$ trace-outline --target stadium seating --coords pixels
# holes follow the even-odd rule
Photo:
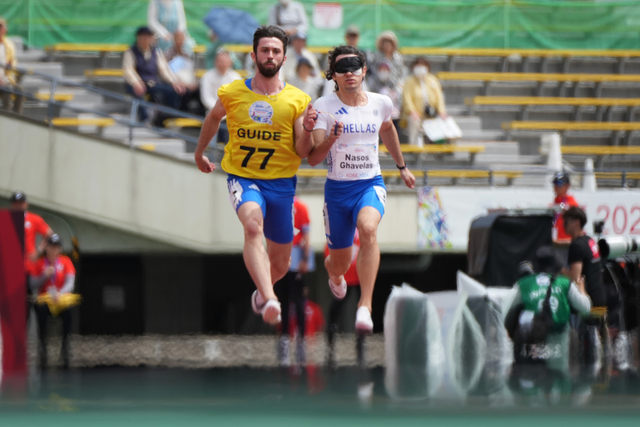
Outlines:
[[[462,145],[440,144],[428,144],[421,147],[410,145],[401,145],[401,149],[402,153],[412,155],[415,159],[415,165],[420,166],[423,155],[431,154],[434,155],[441,155],[457,153],[469,153],[469,163],[473,165],[476,154],[481,153],[485,151],[485,147],[481,145]],[[380,145],[380,153],[388,153],[388,151],[384,145]]]
[[[626,106],[631,107],[640,106],[640,99],[634,98],[630,99],[620,98],[577,98],[555,97],[535,97],[481,96],[469,98],[464,102],[468,105],[560,105],[585,106]]]
[[[107,69],[94,69],[86,70],[84,73],[87,78],[114,77],[123,77],[123,73],[122,69],[114,68]],[[207,70],[203,69],[198,69],[195,73],[197,78],[201,78],[205,74]],[[244,78],[247,74],[245,70],[236,70]]]
[[[53,100],[59,102],[66,102],[70,101],[74,99],[74,94],[72,93],[66,93],[58,92],[53,95]],[[43,101],[47,101],[51,99],[51,93],[39,92],[34,96],[38,99]]]
[[[579,169],[585,157],[593,157],[600,167],[605,159],[608,167],[622,165],[627,170],[639,164],[637,155],[630,149],[615,153],[600,151],[593,148],[619,144],[620,138],[627,137],[623,144],[630,143],[639,129],[633,121],[640,106],[640,74],[624,74],[635,68],[640,57],[640,51],[607,51],[428,48],[401,48],[407,64],[418,54],[437,61],[448,60],[446,71],[437,73],[442,82],[446,97],[448,113],[454,117],[463,132],[463,138],[451,144],[431,144],[421,148],[402,144],[402,150],[409,165],[416,170],[417,178],[440,184],[485,184],[495,179],[502,183],[518,185],[531,181],[531,174],[525,172],[529,166],[544,165],[545,158],[540,152],[540,135],[550,132],[561,132],[563,139],[563,155]],[[61,75],[77,76],[79,82],[87,81],[122,93],[121,55],[129,46],[125,44],[57,44],[47,48],[48,57],[61,61]],[[67,121],[78,117],[74,106],[86,107],[127,119],[127,112],[112,102],[99,102],[99,96],[59,87],[53,99],[60,103],[53,112]],[[151,130],[133,129],[135,146],[191,160],[192,143],[162,145],[163,137],[154,139]],[[174,132],[194,137],[203,123],[197,119],[167,119],[164,125]],[[40,103],[26,104],[33,111],[40,109],[39,117],[47,117],[46,101],[50,96],[50,87],[28,85]],[[117,122],[110,125],[103,122],[104,126],[97,126],[103,136],[124,140],[131,134],[126,126]],[[381,162],[386,179],[396,184],[397,174],[392,159],[381,145]],[[301,182],[324,177],[325,172],[312,169],[301,171]],[[227,45],[228,49],[242,57],[253,49],[251,45]],[[610,65],[592,69],[579,62],[585,59]],[[325,55],[331,48],[322,46],[309,48],[319,56]],[[84,118],[65,126],[85,126],[87,122]],[[201,61],[205,47],[198,45],[196,52]],[[515,69],[536,71],[514,73],[513,63],[519,64]],[[198,68],[197,74],[200,78],[205,71]],[[510,175],[496,170],[514,171]],[[477,169],[467,169],[472,163]],[[422,168],[430,168],[426,175]]]
[[[588,131],[592,130],[599,131],[635,131],[640,130],[640,122],[555,122],[551,121],[547,122],[529,121],[513,121],[502,126],[506,129],[513,130],[545,130],[568,131]]]

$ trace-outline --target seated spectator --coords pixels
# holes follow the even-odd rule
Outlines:
[[[14,71],[7,70],[3,67],[16,67],[17,63],[15,55],[15,45],[6,35],[8,31],[7,21],[0,16],[0,92],[3,108],[9,110],[11,106],[11,100],[14,99],[13,108],[14,112],[21,114],[23,110],[23,105],[24,97],[21,95],[15,95],[11,92],[7,91],[3,91],[3,87],[15,90],[22,91],[21,87],[17,85],[16,75]]]
[[[210,42],[205,53],[205,66],[208,70],[215,66],[215,59],[219,50],[223,47],[224,43],[218,38],[216,34],[213,30],[209,30],[209,38]],[[242,69],[242,64],[235,53],[231,52],[228,52],[233,62],[233,69],[235,70]],[[249,57],[251,55],[246,55]]]
[[[290,36],[297,33],[301,33],[306,34],[308,30],[308,21],[306,13],[302,4],[296,1],[286,0],[278,0],[278,4],[275,5],[269,10],[268,25],[272,25],[277,26],[284,30],[286,34]]]
[[[301,58],[305,58],[312,66],[311,76],[315,78],[320,75],[320,68],[317,59],[313,53],[306,49],[307,36],[302,33],[296,33],[292,39],[290,49],[287,50],[287,59],[283,65],[280,72],[280,78],[284,78],[284,82],[288,82],[295,77],[298,64]]]
[[[373,75],[369,80],[369,90],[373,92],[388,96],[392,99],[393,107],[391,118],[399,134],[399,124],[402,95],[402,87],[401,82],[392,78],[392,72],[393,66],[391,62],[383,59],[376,63]]]
[[[195,55],[185,48],[186,37],[184,32],[179,30],[174,33],[174,44],[167,52],[166,59],[172,72],[173,72],[186,89],[181,101],[180,109],[198,115],[204,115],[204,110],[200,101],[199,87],[195,72]]]
[[[226,85],[236,80],[241,80],[242,78],[237,72],[231,69],[232,62],[228,52],[221,49],[216,56],[215,68],[206,72],[202,78],[200,84],[200,98],[207,112],[214,107],[218,99],[218,91],[222,85]],[[217,137],[217,142],[228,142],[228,134],[225,122],[222,122]]]
[[[402,55],[398,52],[399,44],[396,35],[391,31],[383,31],[378,37],[376,41],[376,47],[377,51],[373,54],[373,58],[369,62],[371,63],[370,72],[367,77],[370,79],[374,77],[377,64],[385,60],[390,63],[391,69],[391,73],[389,79],[392,82],[393,86],[401,85],[406,76],[406,70]]]
[[[178,109],[180,105],[180,95],[185,94],[185,87],[171,70],[163,54],[153,46],[153,34],[148,27],[140,27],[136,33],[136,42],[123,54],[123,73],[126,80],[125,89],[127,93],[141,99],[148,94],[152,102]],[[148,119],[148,114],[145,108],[138,108],[139,119],[145,123]],[[155,126],[162,126],[163,114],[156,114],[154,121]]]
[[[318,96],[318,89],[321,82],[317,76],[312,76],[313,66],[306,58],[302,57],[298,62],[295,75],[290,79],[288,83],[303,91],[311,97],[311,102],[314,102]]]
[[[413,145],[422,146],[424,141],[421,126],[423,120],[440,116],[446,119],[446,112],[444,96],[439,80],[435,76],[430,73],[430,63],[424,58],[416,58],[412,63],[410,68],[412,73],[405,81],[403,91],[402,111],[401,124],[403,128],[408,128],[409,138],[409,143]]]
[[[148,26],[155,34],[158,38],[158,46],[161,51],[165,52],[170,49],[174,41],[173,36],[176,31],[180,31],[188,37],[187,32],[187,23],[182,0],[150,0],[148,7]],[[185,48],[191,51],[193,47],[189,42]]]
[[[52,234],[47,240],[45,248],[45,256],[39,259],[32,267],[30,279],[30,288],[35,295],[43,296],[48,295],[56,302],[63,300],[66,295],[73,294],[76,271],[70,259],[62,254],[61,238],[56,234]],[[38,323],[39,353],[39,363],[42,368],[47,367],[47,319],[52,313],[48,304],[44,303],[34,305]],[[69,335],[72,323],[71,312],[68,308],[61,312],[63,323],[63,331],[61,356],[65,367],[69,366]]]
[[[514,342],[514,353],[518,354],[520,350],[516,345],[539,343],[538,338],[546,339],[546,333],[558,333],[563,331],[569,323],[572,308],[583,315],[589,314],[591,307],[591,302],[581,279],[575,282],[560,273],[563,265],[552,246],[543,246],[536,251],[537,268],[539,272],[526,275],[518,280],[515,285],[516,293],[510,310],[505,321],[505,325]],[[538,322],[533,320],[536,314],[550,316],[550,328],[545,331]],[[547,314],[541,314],[545,306],[550,310]]]

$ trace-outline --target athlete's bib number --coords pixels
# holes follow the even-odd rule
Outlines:
[[[248,167],[248,164],[251,158],[256,152],[260,153],[264,153],[266,154],[262,161],[259,169],[264,170],[268,164],[269,160],[273,155],[275,153],[275,149],[259,148],[248,146],[240,146],[239,148],[244,151],[248,151],[241,165],[243,167]]]
[[[376,146],[371,144],[360,144],[346,145],[341,145],[336,148],[337,159],[336,172],[338,178],[348,178],[369,179],[375,177],[377,172]]]

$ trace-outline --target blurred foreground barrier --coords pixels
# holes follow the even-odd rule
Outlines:
[[[2,370],[0,374],[6,376],[26,374],[26,356],[27,352],[26,331],[26,293],[24,263],[24,215],[22,211],[0,210],[0,318],[1,342],[0,351],[2,358]]]
[[[454,397],[463,397],[473,391],[499,393],[504,389],[509,367],[513,359],[512,347],[504,325],[504,318],[515,292],[509,288],[487,288],[459,271],[457,291],[422,293],[405,284],[393,289],[387,303],[384,320],[386,366],[385,383],[390,396],[397,399],[427,398],[436,392]]]

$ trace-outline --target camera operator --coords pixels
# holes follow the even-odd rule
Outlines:
[[[583,229],[587,221],[586,213],[580,207],[571,207],[563,213],[563,224],[566,234],[571,237],[571,242],[568,253],[568,267],[563,268],[563,274],[565,274],[574,282],[578,282],[584,275],[585,287],[587,292],[592,302],[592,307],[602,307],[607,306],[607,297],[602,276],[599,249],[597,243],[586,234]]]

